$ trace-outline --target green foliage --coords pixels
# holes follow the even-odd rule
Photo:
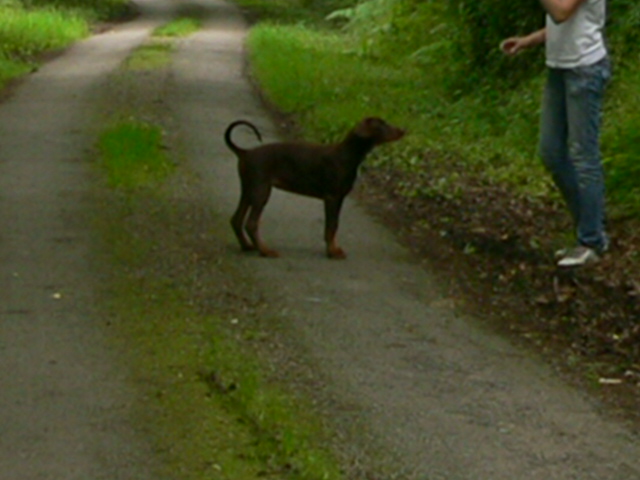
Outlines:
[[[611,47],[615,56],[620,64],[633,63],[637,63],[638,44],[640,46],[640,3],[634,0],[610,0],[608,3],[609,15],[609,21],[608,30],[610,34],[611,43]]]
[[[123,0],[58,0],[52,1],[36,0],[32,1],[8,0],[0,0],[0,87],[10,80],[25,74],[34,68],[37,56],[44,52],[62,48],[89,34],[89,22],[126,10],[127,3]]]
[[[26,58],[44,51],[63,47],[75,40],[82,37],[88,33],[87,23],[81,17],[54,10],[25,10],[21,8],[7,7],[0,7],[0,50],[6,57],[15,57]]]
[[[428,74],[436,64],[443,73],[442,78],[449,94],[457,96],[487,81],[496,82],[511,87],[530,76],[532,71],[539,70],[542,63],[527,61],[513,62],[501,53],[498,46],[504,38],[539,28],[543,19],[542,11],[538,5],[509,8],[506,14],[498,15],[494,11],[496,0],[485,2],[458,0],[441,1],[399,0],[369,0],[352,7],[333,12],[327,19],[341,19],[346,22],[345,30],[357,34],[361,40],[360,53],[394,62],[412,62],[421,64]],[[443,58],[456,60],[442,64]],[[505,68],[509,68],[509,75],[504,75]],[[542,56],[540,51],[532,55]]]
[[[640,145],[640,91],[638,87],[640,83],[640,70],[637,66],[618,73],[618,78],[611,95],[612,99],[605,114],[605,126],[603,138],[603,151],[607,176],[608,195],[611,199],[614,207],[622,213],[628,214],[640,212]]]
[[[262,21],[266,20],[279,23],[317,23],[328,12],[327,8],[333,8],[341,2],[333,1],[293,0],[273,0],[269,1],[259,0],[235,0],[234,2],[246,9],[253,15],[257,15]]]
[[[296,114],[306,136],[319,140],[336,140],[360,118],[370,115],[378,115],[410,129],[411,134],[399,144],[382,149],[372,161],[378,165],[409,170],[416,173],[427,167],[422,159],[424,149],[464,156],[467,169],[502,178],[536,192],[546,191],[546,183],[532,179],[531,166],[539,167],[535,157],[539,97],[535,92],[541,88],[540,82],[529,83],[519,89],[501,94],[490,88],[479,90],[476,95],[463,96],[454,101],[446,94],[448,65],[444,62],[436,63],[427,75],[422,64],[408,62],[400,65],[353,53],[359,39],[352,36],[297,26],[293,27],[262,25],[252,29],[248,42],[254,76],[258,78],[270,101],[286,112]],[[438,188],[445,189],[447,184],[442,178],[452,173],[443,164]],[[427,168],[440,168],[434,159]]]
[[[24,6],[29,9],[41,9],[78,12],[85,18],[90,21],[103,20],[120,16],[128,12],[130,5],[127,0],[21,0]]]
[[[451,67],[447,73],[448,90],[453,93],[465,92],[481,84],[500,84],[509,89],[539,72],[543,64],[543,49],[531,51],[516,59],[505,57],[498,47],[501,41],[510,36],[527,34],[544,26],[544,12],[538,2],[525,2],[515,3],[505,0],[365,0],[333,12],[328,18],[345,22],[345,29],[358,35],[361,40],[360,53],[390,60],[419,61],[427,68],[444,58],[450,59]],[[608,30],[614,54],[625,63],[629,54],[635,51],[640,43],[640,5],[634,0],[609,1],[610,18]]]
[[[539,2],[514,2],[506,0],[449,0],[450,12],[450,20],[458,23],[458,33],[459,61],[466,62],[467,66],[466,72],[472,82],[481,81],[488,76],[499,78],[499,72],[505,65],[506,59],[498,47],[501,41],[511,36],[527,34],[544,27],[544,14]],[[517,73],[528,73],[539,67],[532,62],[521,62],[517,68],[509,64],[509,73],[511,77]]]
[[[395,112],[390,119],[400,116],[407,111],[416,112],[420,108],[414,94],[428,84],[419,69],[399,71],[393,66],[371,61],[354,53],[354,44],[349,37],[332,32],[312,30],[301,26],[287,26],[261,25],[253,30],[248,40],[253,72],[263,86],[270,101],[286,112],[297,114],[304,118],[303,125],[307,134],[324,140],[337,138],[349,127],[363,116],[384,111],[392,101]],[[385,93],[380,95],[381,85]]]
[[[10,80],[26,74],[33,69],[32,65],[28,62],[21,61],[16,59],[9,58],[6,54],[0,53],[0,88],[4,87]]]
[[[334,11],[327,16],[327,20],[333,20],[342,19],[348,22],[348,27],[353,30],[365,31],[371,33],[379,30],[383,30],[389,27],[395,5],[399,3],[399,0],[370,0],[353,5],[350,5]]]
[[[521,193],[545,196],[557,194],[537,157],[540,100],[544,81],[543,48],[513,58],[502,55],[498,48],[500,41],[509,36],[529,33],[543,26],[544,14],[537,2],[515,5],[505,0],[367,0],[335,11],[328,17],[335,30],[297,26],[258,26],[248,38],[254,72],[272,102],[287,112],[296,114],[304,134],[318,140],[335,139],[361,115],[377,114],[410,129],[410,135],[397,144],[380,149],[368,163],[412,173],[415,180],[405,187],[404,194],[455,194],[456,172],[461,169],[487,181],[505,184]],[[603,143],[611,202],[617,210],[640,213],[640,195],[636,185],[638,176],[640,89],[638,21],[640,9],[636,3],[620,0],[612,3],[609,31],[616,65],[613,86],[607,97]]]

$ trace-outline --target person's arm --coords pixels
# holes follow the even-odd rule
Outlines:
[[[546,40],[546,28],[534,32],[529,35],[522,37],[512,37],[505,40],[501,43],[500,47],[503,52],[509,55],[514,55],[525,49],[544,43]]]
[[[546,11],[556,23],[562,23],[570,18],[585,0],[539,0]]]

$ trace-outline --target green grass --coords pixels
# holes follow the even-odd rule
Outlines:
[[[110,225],[109,240],[116,240],[112,251],[126,252],[123,267],[112,279],[110,312],[124,348],[132,352],[124,358],[142,385],[146,386],[148,399],[138,413],[143,422],[151,426],[149,433],[159,451],[163,452],[169,476],[179,473],[183,479],[204,479],[253,480],[269,475],[277,478],[330,480],[342,478],[334,459],[317,445],[322,429],[304,401],[287,394],[265,378],[257,358],[222,325],[223,319],[199,314],[174,287],[163,280],[123,273],[139,263],[140,243],[140,235],[120,230],[123,222],[121,218],[116,225]],[[134,249],[128,247],[131,242],[138,244]]]
[[[35,68],[38,62],[38,56],[46,52],[64,48],[89,34],[91,22],[106,18],[115,13],[121,12],[126,9],[126,2],[121,0],[101,1],[84,1],[66,2],[62,1],[52,2],[27,2],[31,6],[27,9],[21,2],[10,0],[0,1],[0,89],[11,79],[21,77]]]
[[[23,76],[33,70],[34,66],[31,62],[22,61],[8,57],[3,54],[0,54],[0,88],[6,85],[10,80]]]
[[[344,129],[363,116],[369,114],[387,114],[390,120],[405,118],[417,109],[414,92],[426,87],[427,83],[418,70],[399,71],[394,66],[370,61],[356,54],[355,45],[348,36],[296,26],[261,25],[253,29],[248,41],[251,57],[252,69],[270,100],[285,112],[298,114],[306,134],[318,138],[333,138],[344,133]],[[407,101],[410,95],[413,102],[399,102],[400,98]],[[384,85],[384,94],[380,94],[382,85]]]
[[[426,175],[430,183],[422,186],[415,184],[405,193],[412,195],[427,191],[450,194],[461,166],[477,178],[504,184],[517,194],[545,197],[557,195],[537,155],[540,101],[544,82],[544,66],[537,52],[505,61],[501,68],[503,78],[487,79],[465,78],[466,67],[446,35],[449,18],[430,4],[421,7],[431,13],[428,24],[429,33],[414,34],[415,21],[409,19],[366,29],[331,30],[324,24],[304,24],[260,23],[251,30],[248,42],[252,72],[268,98],[277,108],[296,117],[304,136],[317,140],[335,139],[361,115],[378,115],[409,129],[409,134],[403,141],[375,152],[370,164]],[[640,213],[640,196],[637,184],[638,133],[638,111],[640,98],[638,65],[627,62],[628,67],[617,72],[607,103],[603,136],[603,153],[607,170],[610,201],[614,210]],[[540,66],[536,73],[514,85],[508,81],[508,71],[523,72],[523,62],[538,62]],[[405,37],[418,36],[412,44]],[[420,49],[411,51],[421,42],[426,42]],[[456,166],[452,167],[451,158],[457,158]]]
[[[76,40],[85,36],[88,32],[88,26],[85,20],[79,16],[72,13],[50,9],[44,10],[27,10],[20,8],[8,7],[0,7],[0,50],[6,55],[22,57],[32,56],[44,51],[61,48]]]
[[[184,37],[196,32],[201,28],[202,21],[196,18],[183,17],[174,20],[166,24],[161,26],[154,30],[153,36],[160,37]]]
[[[409,128],[410,133],[403,141],[375,153],[373,164],[387,164],[405,170],[421,169],[425,165],[421,159],[425,151],[453,153],[464,157],[470,170],[480,171],[516,184],[524,185],[530,190],[546,192],[546,182],[531,180],[532,166],[540,167],[535,158],[536,141],[521,143],[523,136],[534,137],[537,129],[537,96],[528,90],[538,88],[536,81],[509,95],[497,96],[489,92],[472,97],[466,95],[453,100],[441,82],[448,72],[435,69],[428,75],[417,63],[385,61],[360,54],[358,50],[358,39],[346,34],[300,26],[284,26],[262,24],[252,29],[248,41],[252,70],[270,101],[285,112],[295,114],[305,136],[318,140],[334,140],[359,119],[369,115],[381,116],[389,121]],[[519,108],[523,113],[514,117],[509,114],[509,108]],[[446,164],[442,173],[446,176]]]
[[[163,145],[163,133],[160,127],[135,120],[118,121],[103,131],[99,138],[97,146],[102,166],[106,172],[110,187],[128,190],[155,186],[170,174],[174,166]]]
[[[605,166],[608,177],[608,194],[618,212],[624,215],[638,215],[640,211],[640,149],[640,93],[638,87],[640,80],[640,68],[636,67],[617,72],[610,94],[611,99],[604,117],[605,127],[603,135],[603,147]]]
[[[150,70],[167,66],[171,61],[171,56],[175,49],[174,39],[187,36],[197,31],[201,26],[201,22],[198,18],[184,17],[180,17],[155,29],[150,40],[138,48],[128,57],[123,66],[126,69],[137,71],[146,70]]]
[[[164,67],[170,63],[172,54],[175,48],[172,43],[159,40],[155,40],[143,45],[135,50],[127,59],[124,64],[124,68],[132,70],[147,70]]]
[[[126,0],[31,0],[21,2],[31,8],[35,8],[47,10],[53,9],[65,12],[73,12],[80,15],[89,22],[93,22],[103,20],[116,19],[130,12],[131,4]]]

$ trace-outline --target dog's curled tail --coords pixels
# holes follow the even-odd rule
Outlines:
[[[251,130],[252,129],[259,141],[263,141],[261,135],[257,127],[250,122],[243,120],[238,120],[231,123],[227,128],[225,132],[224,137],[226,144],[233,152],[237,154],[245,151],[245,149],[240,148],[232,141],[231,136],[232,132],[237,126],[242,125],[248,126]]]

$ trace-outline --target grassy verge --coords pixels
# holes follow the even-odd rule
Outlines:
[[[403,64],[375,59],[359,53],[360,40],[357,36],[307,27],[263,24],[253,28],[248,41],[253,73],[270,101],[285,112],[295,114],[305,136],[320,140],[336,139],[359,118],[368,115],[378,115],[410,129],[409,137],[373,160],[374,165],[418,173],[428,169],[433,180],[406,193],[412,195],[433,192],[451,194],[457,177],[450,167],[450,156],[462,158],[468,171],[519,186],[528,193],[544,195],[549,193],[548,184],[535,158],[536,141],[522,142],[523,137],[535,137],[538,98],[535,92],[540,83],[537,79],[515,92],[500,97],[491,92],[480,92],[478,96],[452,99],[441,80],[442,72],[426,73],[420,65],[409,62]],[[516,116],[509,116],[512,108],[522,112]]]
[[[119,0],[107,2],[78,2],[70,4],[64,2],[46,3],[39,6],[38,2],[29,3],[30,7],[26,8],[22,2],[9,0],[0,3],[0,89],[12,79],[22,76],[35,68],[38,62],[38,56],[46,52],[63,48],[87,35],[93,22],[106,18],[125,9],[126,2]]]
[[[0,6],[0,58],[0,88],[10,80],[18,77],[32,70],[36,64],[35,59],[38,54],[47,51],[61,48],[82,37],[88,33],[88,25],[81,17],[72,13],[53,10],[27,10],[17,6]]]
[[[282,14],[280,19],[258,24],[251,32],[248,41],[253,74],[268,98],[279,109],[295,115],[305,136],[322,140],[334,138],[352,124],[357,116],[376,114],[410,128],[410,135],[375,164],[424,177],[421,183],[414,183],[403,192],[408,195],[454,195],[460,169],[491,184],[503,184],[516,195],[557,199],[557,194],[537,157],[539,107],[544,78],[542,60],[529,54],[502,63],[501,74],[493,82],[470,75],[453,42],[452,21],[444,10],[432,3],[423,4],[410,15],[391,17],[401,3],[369,1],[361,7],[363,20],[358,22],[357,11],[350,11],[351,27],[347,29],[330,28],[330,22],[287,23],[288,13]],[[638,67],[626,61],[626,66],[616,73],[615,81],[609,92],[603,137],[603,148],[608,174],[612,213],[640,214],[640,187],[629,182],[630,175],[637,172],[635,159],[640,153],[637,142],[638,120],[632,113],[640,101],[637,87]],[[518,73],[525,63],[537,63],[541,68],[514,86],[508,82],[509,72]],[[260,2],[240,0],[241,4],[250,6]],[[291,11],[297,11],[296,2],[289,1]],[[312,11],[307,19],[317,18]],[[418,30],[415,18],[422,22]],[[452,157],[458,160],[452,169]]]

